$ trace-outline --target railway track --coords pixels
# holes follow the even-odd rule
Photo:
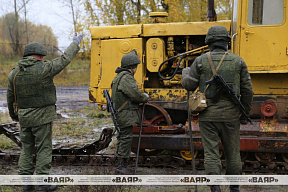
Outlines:
[[[113,130],[109,128],[105,128],[97,141],[77,147],[61,146],[53,149],[52,154],[53,155],[52,162],[55,165],[73,165],[77,166],[81,165],[94,166],[118,166],[118,161],[116,156],[107,154],[96,154],[100,151],[108,147],[112,139]],[[241,155],[243,168],[243,172],[256,173],[262,173],[285,174],[288,170],[288,163],[284,160],[280,154],[278,154],[271,160],[258,161],[252,153],[248,154],[246,153]],[[139,155],[138,165],[144,167],[166,167],[178,169],[180,168],[185,169],[192,169],[191,161],[186,160],[179,156],[170,154],[160,154],[153,155]],[[0,134],[4,134],[20,147],[21,145],[19,134],[19,128],[16,123],[8,123],[6,124],[0,124]],[[8,153],[0,150],[0,164],[4,165],[17,163],[20,156],[20,151],[16,153]],[[196,170],[204,170],[204,156],[202,151],[198,151],[195,161]],[[135,166],[136,159],[136,155],[131,155],[128,166]],[[223,156],[222,164],[225,168],[225,161]]]

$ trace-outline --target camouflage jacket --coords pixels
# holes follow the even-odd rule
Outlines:
[[[207,99],[207,108],[199,114],[199,121],[225,122],[230,121],[235,121],[239,120],[240,115],[240,111],[238,107],[234,103],[228,99],[221,99],[214,103],[211,99]],[[232,64],[237,67],[235,67],[234,75],[241,78],[237,78],[239,82],[234,83],[240,85],[239,91],[240,95],[240,99],[242,103],[245,108],[245,111],[248,115],[252,107],[253,91],[250,74],[249,73],[246,65],[243,59],[236,55],[232,53],[228,53],[231,62],[236,61],[238,62]],[[202,70],[207,70],[211,71],[211,67],[207,68],[207,67],[204,68],[202,64],[202,59],[207,58],[206,54],[196,58],[192,64],[190,69],[188,73],[182,75],[182,84],[185,89],[191,91],[195,91],[201,82],[205,82],[209,80],[212,76],[212,72],[209,73],[211,74],[209,77],[202,74],[208,74],[209,72]],[[229,75],[227,75],[229,66],[229,62],[226,61],[226,67],[224,61],[219,70],[219,74],[221,70],[223,75],[224,80],[229,79]],[[211,52],[212,59],[214,54],[221,54],[223,55],[225,51],[221,49],[216,49]],[[225,71],[225,67],[227,70],[227,74]],[[229,72],[231,74],[231,67]],[[225,72],[227,76],[225,79]],[[206,97],[208,96],[206,90]],[[235,58],[233,61],[233,57]],[[210,93],[210,95],[214,93]]]
[[[135,79],[131,74],[132,73],[128,72],[122,71],[117,74],[112,83],[112,98],[113,102],[116,106],[120,106],[122,105],[124,100],[120,98],[129,98],[129,103],[127,104],[128,108],[125,107],[117,113],[117,120],[120,127],[121,128],[122,128],[139,124],[140,122],[139,107],[139,103],[145,103],[148,101],[148,97],[139,90],[138,87],[137,83]],[[114,96],[117,95],[117,97]],[[116,87],[113,86],[118,86]]]
[[[18,114],[19,122],[21,127],[33,127],[38,126],[49,123],[56,119],[57,119],[56,109],[56,105],[51,105],[47,106],[38,108],[34,108],[18,109]],[[63,55],[51,61],[44,61],[42,67],[41,71],[42,81],[43,84],[48,84],[52,82],[54,77],[58,74],[71,62],[73,58],[79,51],[79,47],[77,43],[73,42],[69,46],[65,51]],[[8,77],[7,100],[9,114],[11,118],[17,118],[17,115],[14,110],[13,106],[15,99],[14,95],[13,80],[15,73],[16,67],[10,73]],[[18,67],[25,67],[37,64],[40,61],[32,56],[22,57],[18,64]]]

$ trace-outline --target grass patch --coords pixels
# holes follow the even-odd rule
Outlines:
[[[8,152],[7,150],[11,151],[12,150],[16,150],[20,148],[10,139],[4,135],[0,135],[0,149],[6,152]]]
[[[96,106],[90,107],[92,106],[87,106],[74,110],[64,110],[59,113],[64,113],[70,117],[68,118],[62,118],[54,122],[53,123],[53,139],[61,141],[62,140],[68,139],[69,141],[67,145],[74,144],[72,145],[79,144],[90,143],[96,140],[99,136],[102,130],[100,126],[108,124],[113,122],[112,121],[107,112],[101,112]],[[101,115],[101,118],[97,117]],[[76,144],[75,142],[76,139]]]
[[[63,114],[67,114],[70,118],[61,118],[53,122],[53,126],[52,139],[59,142],[62,145],[81,145],[87,143],[91,143],[97,139],[102,131],[101,126],[104,125],[111,124],[112,126],[112,121],[110,117],[108,112],[104,112],[99,110],[96,106],[87,106],[74,110],[64,110],[60,112]],[[11,140],[4,135],[0,135],[0,147],[3,151],[7,152],[7,150],[16,149],[20,148]],[[0,117],[0,122],[2,123],[13,122],[10,118],[8,113],[2,114],[1,112]]]

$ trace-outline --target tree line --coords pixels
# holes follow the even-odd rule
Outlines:
[[[43,44],[46,48],[49,54],[53,55],[57,54],[58,50],[58,44],[57,37],[53,34],[52,30],[49,26],[43,25],[38,25],[34,24],[28,20],[26,16],[27,15],[26,4],[31,0],[22,0],[21,4],[19,5],[16,0],[14,0],[14,12],[8,13],[0,18],[0,55],[22,55],[24,50],[25,45],[32,42],[38,42]],[[24,18],[20,18],[19,14],[20,10],[24,12]]]
[[[69,8],[71,18],[73,25],[71,29],[71,38],[74,32],[82,33],[86,34],[81,44],[81,49],[88,57],[90,50],[90,40],[89,30],[90,26],[109,25],[143,24],[149,23],[149,12],[168,12],[167,22],[184,22],[203,21],[207,20],[207,4],[208,0],[67,0],[60,0],[63,5]],[[26,17],[27,13],[26,6],[31,0],[14,0],[14,12],[7,14],[0,19],[0,54],[22,54],[24,45],[30,42],[35,41],[39,42],[45,45],[49,53],[53,54],[57,53],[57,48],[58,42],[50,27],[43,25],[36,25],[30,22]],[[231,0],[215,0],[215,8],[218,20],[231,19]],[[18,17],[20,12],[21,14],[23,18]],[[52,1],[59,2],[59,0],[51,0]]]
[[[64,1],[62,2],[70,8],[73,17],[74,31],[77,32],[84,33],[88,31],[91,26],[106,25],[115,25],[138,24],[150,23],[149,12],[167,12],[168,14],[167,22],[182,22],[207,21],[207,6],[208,0],[74,0]],[[232,0],[215,0],[215,8],[218,20],[225,20],[231,18]],[[90,46],[90,36],[86,35],[82,43],[83,49],[89,52]]]

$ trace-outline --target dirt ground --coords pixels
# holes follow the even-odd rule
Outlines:
[[[87,85],[82,87],[57,87],[57,112],[61,114],[62,117],[66,118],[70,118],[69,114],[65,111],[75,111],[86,106],[93,107],[97,107],[96,105],[88,102],[88,89]],[[60,186],[58,191],[120,191],[164,191],[177,191],[182,192],[187,191],[196,191],[194,186],[125,186],[127,187],[119,186],[75,186]],[[103,174],[114,174],[115,167],[102,167],[80,166],[53,166],[51,170],[51,175],[72,175],[95,174],[99,175]],[[155,168],[139,167],[137,173],[137,174],[142,175],[191,175],[193,174],[191,170],[186,170],[167,168]],[[246,192],[263,192],[269,191],[273,192],[280,191],[287,191],[288,186],[240,186],[241,191]],[[17,165],[0,165],[0,174],[13,175],[17,174],[18,169]],[[0,113],[4,113],[7,112],[6,94],[6,88],[2,88],[0,91]],[[22,189],[18,186],[1,186],[0,182],[0,191],[19,191]],[[208,192],[209,188],[206,186],[197,186],[197,192]],[[229,186],[221,186],[222,192],[229,192]],[[112,153],[116,149],[112,147],[108,152]],[[197,174],[202,175],[205,173],[202,171],[197,171]],[[115,137],[113,140],[115,141]]]

